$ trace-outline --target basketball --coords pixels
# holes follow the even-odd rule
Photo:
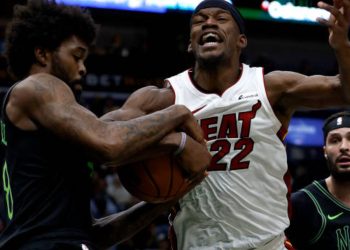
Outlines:
[[[121,182],[126,189],[134,196],[141,200],[152,203],[159,203],[168,201],[185,192],[188,185],[186,181],[181,168],[177,166],[173,158],[169,155],[165,155],[135,163],[118,168],[118,174]]]

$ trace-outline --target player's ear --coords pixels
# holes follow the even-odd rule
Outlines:
[[[326,147],[325,146],[323,147],[324,155],[325,159],[328,159],[328,156],[326,152]]]
[[[187,50],[188,53],[192,53],[192,48],[191,41],[190,39]]]
[[[239,35],[238,46],[243,49],[244,48],[246,47],[248,42],[247,39],[246,35],[245,34],[241,34]]]
[[[42,66],[45,67],[48,63],[48,57],[49,52],[45,49],[40,47],[36,47],[34,50],[34,54],[37,62]]]

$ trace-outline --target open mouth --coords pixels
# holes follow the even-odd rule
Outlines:
[[[341,166],[350,166],[350,157],[348,156],[343,156],[339,157],[336,161],[337,164]]]
[[[215,45],[222,42],[222,40],[218,35],[218,34],[212,32],[208,32],[210,33],[203,34],[200,40],[200,45]]]

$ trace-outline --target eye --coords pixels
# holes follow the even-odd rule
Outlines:
[[[202,17],[198,16],[196,18],[195,16],[192,20],[192,24],[194,25],[197,25],[202,23],[206,20]]]
[[[76,62],[83,61],[85,60],[85,57],[84,56],[79,54],[80,55],[76,54],[73,54],[73,57]]]
[[[335,137],[331,137],[333,138],[329,138],[328,142],[331,144],[335,144],[339,143],[340,139],[341,138]]]
[[[217,17],[217,20],[220,21],[226,21],[228,18],[225,16],[221,15]]]

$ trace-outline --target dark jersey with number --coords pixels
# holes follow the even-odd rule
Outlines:
[[[38,130],[32,131],[25,131],[18,128],[11,123],[6,114],[5,109],[10,90],[5,98],[2,110],[2,142],[5,147],[5,160],[1,169],[2,196],[3,200],[1,215],[5,218],[6,227],[0,236],[0,250],[29,249],[88,249],[92,249],[89,242],[91,227],[90,200],[90,172],[78,147],[60,139],[53,133],[39,126]]]
[[[293,245],[298,250],[350,250],[350,208],[346,206],[337,199],[328,191],[325,180],[315,181],[305,188],[297,192],[293,193],[291,197],[293,210],[291,220],[291,224],[286,233]]]

